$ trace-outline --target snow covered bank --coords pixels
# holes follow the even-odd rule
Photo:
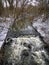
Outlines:
[[[1,20],[0,25],[0,48],[1,48],[6,37],[7,33],[9,29],[12,24],[13,20],[12,18],[6,18],[6,21],[4,23],[4,18],[1,18],[0,16],[0,22]]]
[[[33,27],[40,33],[43,38],[45,42],[49,44],[49,18],[43,22],[42,19],[43,21],[43,17],[38,17],[34,19],[33,23]]]

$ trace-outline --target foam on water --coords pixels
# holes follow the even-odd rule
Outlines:
[[[18,37],[18,38],[12,38],[13,41],[12,42],[11,41],[9,45],[6,45],[5,49],[4,49],[5,54],[4,55],[5,57],[3,65],[5,64],[6,65],[7,62],[7,65],[10,65],[10,62],[12,65],[22,65],[23,64],[23,65],[48,65],[49,62],[48,61],[49,61],[48,57],[49,58],[48,54],[47,54],[47,51],[45,50],[45,48],[44,48],[44,43],[39,39],[39,37],[29,37],[27,36],[27,37]],[[47,58],[47,61],[46,61]],[[9,42],[8,42],[9,43]]]

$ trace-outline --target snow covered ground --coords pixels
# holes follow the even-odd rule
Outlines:
[[[4,20],[5,19],[0,17],[0,22],[1,20],[0,25],[0,48],[1,48],[6,37],[7,33],[9,29],[12,24],[11,21],[13,21],[12,18],[6,18],[6,22],[3,22]]]
[[[43,18],[41,17],[37,17],[33,22],[33,27],[40,33],[43,38],[45,42],[49,44],[49,18],[44,22],[42,22]]]

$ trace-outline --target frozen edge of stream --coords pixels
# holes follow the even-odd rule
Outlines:
[[[0,22],[1,20],[0,25],[0,50],[2,46],[7,35],[9,28],[11,27],[14,20],[13,18],[6,18],[6,20],[7,21],[3,22],[4,20],[5,19],[0,17]]]

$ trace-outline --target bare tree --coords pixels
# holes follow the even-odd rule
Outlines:
[[[13,4],[14,0],[8,0],[10,7],[10,9],[13,9]]]
[[[13,26],[14,25],[15,27],[15,23],[17,27],[17,22],[22,21],[26,22],[25,21],[25,17],[26,18],[27,11],[25,11],[28,5],[29,1],[30,0],[16,0],[16,8],[14,8],[14,19],[15,17],[14,22]],[[19,8],[18,4],[19,5],[21,6]],[[19,4],[19,3],[20,3],[21,4]]]
[[[1,15],[3,11],[2,12],[3,8],[3,5],[2,0],[0,0],[0,15]]]

